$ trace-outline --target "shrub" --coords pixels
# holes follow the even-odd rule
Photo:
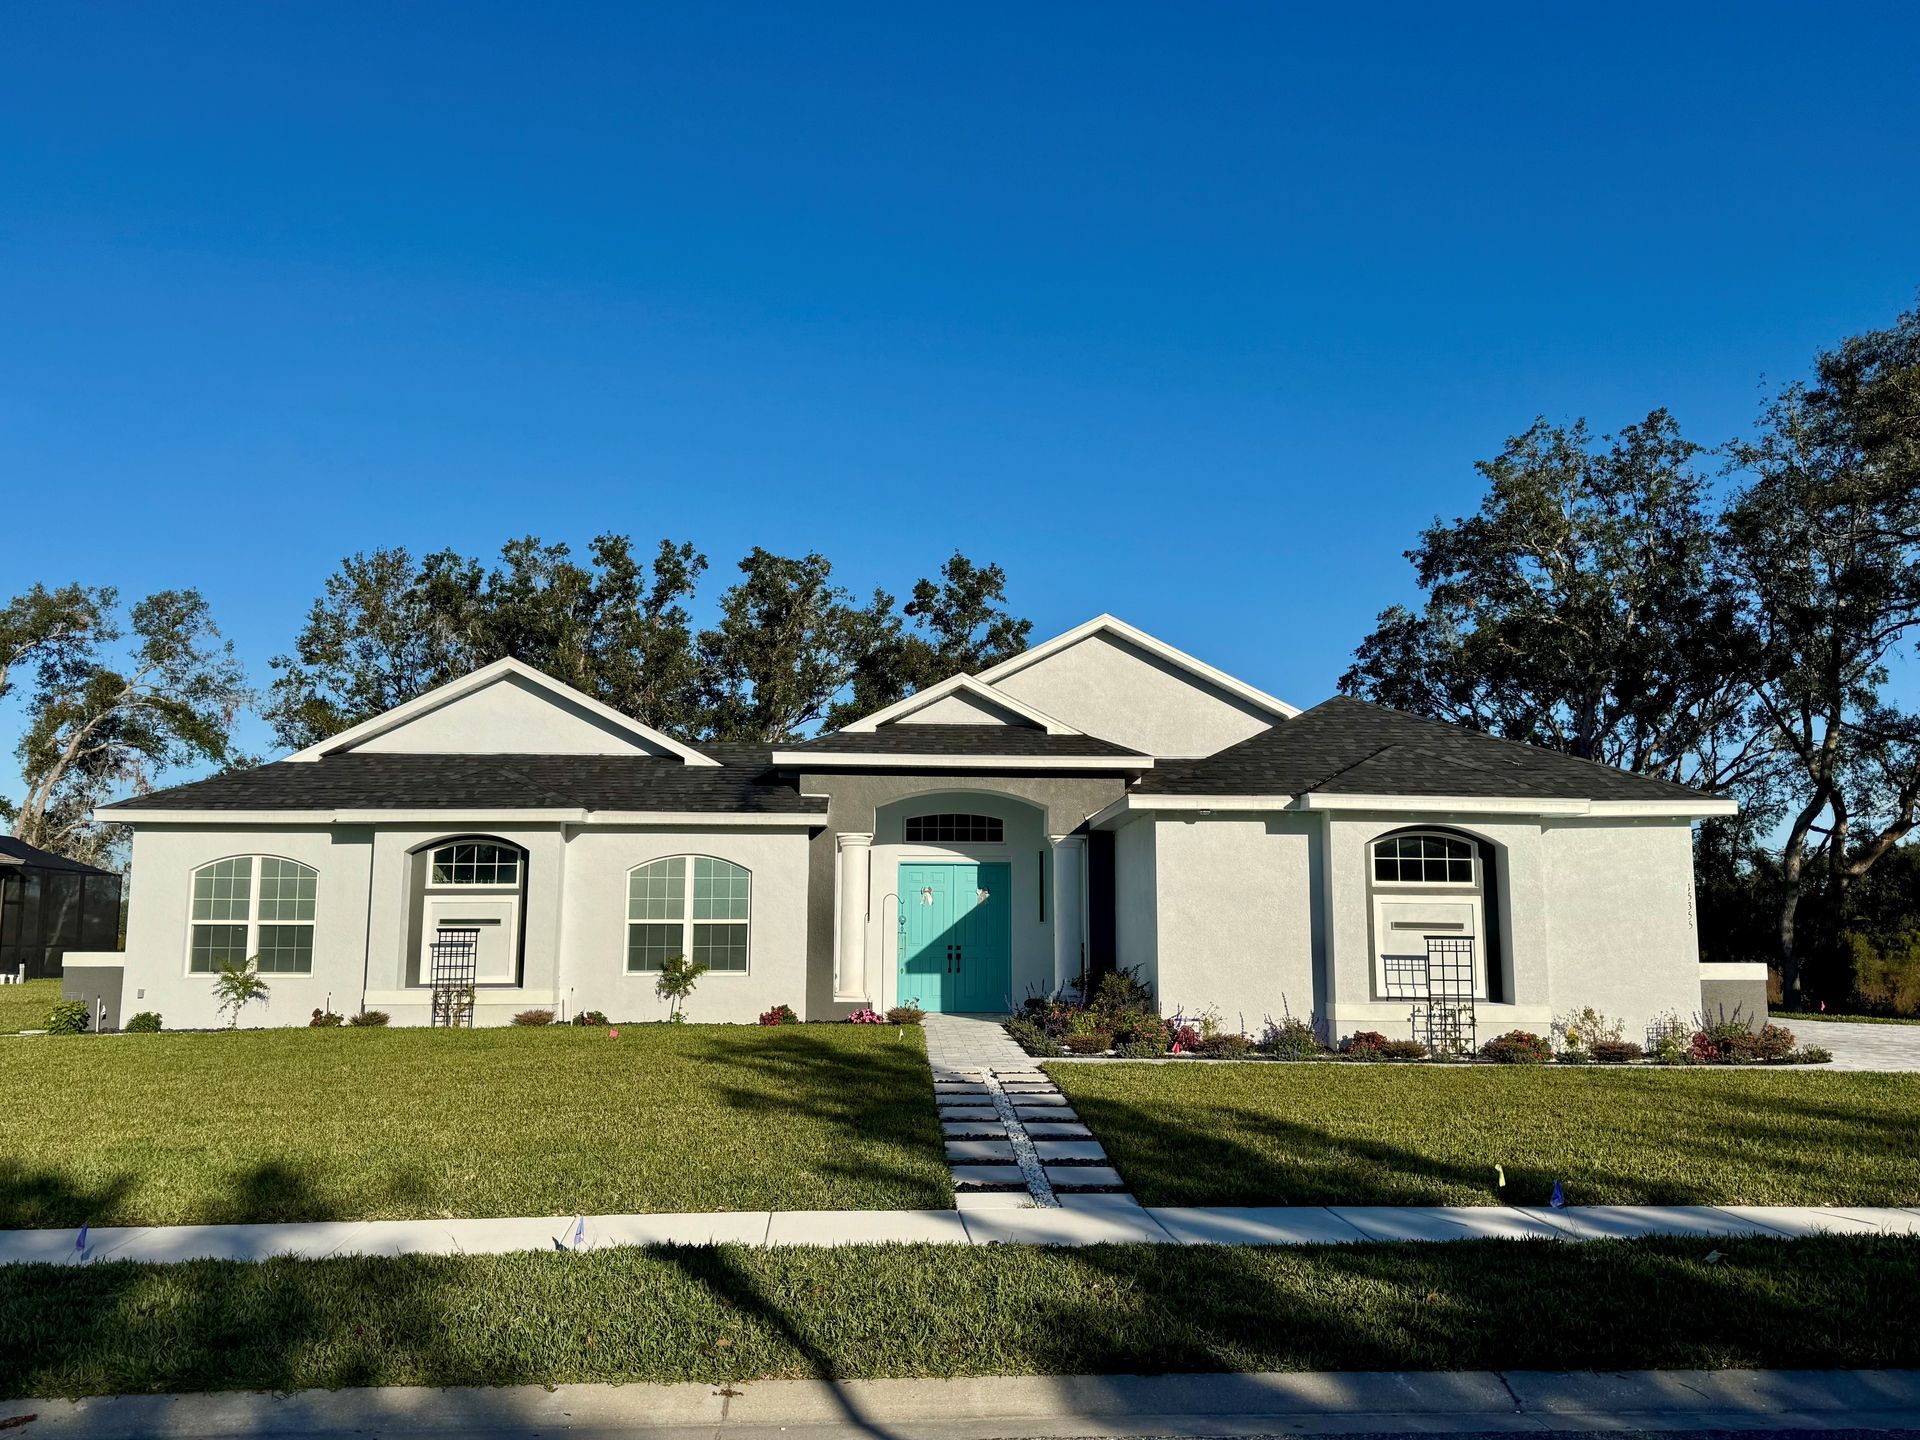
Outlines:
[[[656,977],[655,988],[657,997],[668,1002],[669,1009],[668,1020],[672,1023],[684,1023],[684,1004],[692,994],[698,982],[710,968],[707,964],[694,962],[682,955],[673,955],[665,958]]]
[[[1003,1027],[1010,1037],[1023,1047],[1029,1055],[1037,1057],[1056,1057],[1066,1053],[1064,1047],[1056,1040],[1038,1023],[1030,1018],[1016,1016],[1003,1020]]]
[[[596,1009],[589,1009],[576,1014],[569,1023],[583,1027],[593,1027],[606,1026],[610,1023],[606,1014]]]
[[[846,1017],[847,1023],[864,1024],[885,1024],[885,1018],[869,1006],[856,1010]]]
[[[1135,970],[1129,969],[1105,973],[1098,977],[1084,999],[1084,1008],[1115,1020],[1145,1015],[1157,1015],[1157,1008],[1150,987],[1140,980]]]
[[[1315,1058],[1323,1050],[1317,1034],[1310,1022],[1288,1015],[1277,1023],[1267,1020],[1258,1048],[1277,1059],[1300,1060]]]
[[[781,1026],[801,1023],[800,1018],[792,1008],[785,1004],[779,1004],[759,1015],[758,1022],[761,1026]]]
[[[1797,1064],[1829,1064],[1833,1058],[1831,1052],[1817,1045],[1808,1045],[1800,1048],[1790,1053],[1786,1058],[1786,1063]]]
[[[1530,1032],[1513,1030],[1486,1042],[1481,1048],[1480,1055],[1485,1059],[1494,1063],[1511,1064],[1534,1064],[1545,1063],[1553,1058],[1551,1048],[1545,1039]]]
[[[1343,1040],[1339,1048],[1340,1055],[1357,1060],[1370,1060],[1382,1058],[1382,1051],[1389,1042],[1384,1034],[1374,1031],[1354,1032]]]
[[[1795,1038],[1792,1032],[1778,1025],[1766,1024],[1757,1032],[1737,1016],[1705,1025],[1692,1036],[1688,1058],[1694,1063],[1781,1063],[1793,1051]]]
[[[1641,1046],[1635,1042],[1623,1040],[1595,1041],[1590,1052],[1594,1062],[1605,1064],[1621,1064],[1640,1058],[1643,1052]]]
[[[316,1008],[311,1013],[311,1017],[308,1023],[309,1028],[327,1028],[338,1027],[343,1024],[343,1017],[336,1013]]]
[[[390,1025],[390,1016],[387,1012],[376,1010],[365,1010],[347,1018],[346,1024],[353,1027],[384,1027]]]
[[[548,1026],[554,1022],[555,1014],[551,1009],[536,1008],[523,1011],[513,1016],[511,1024],[515,1026],[528,1027]]]
[[[1422,1042],[1412,1039],[1390,1039],[1380,1048],[1382,1060],[1419,1060],[1427,1058],[1429,1054],[1428,1047]]]
[[[1212,1058],[1225,1059],[1242,1059],[1254,1051],[1254,1040],[1243,1034],[1223,1032],[1202,1037],[1195,1053]]]
[[[1114,1053],[1122,1058],[1137,1059],[1158,1058],[1167,1055],[1171,1042],[1164,1030],[1157,1038],[1148,1036],[1115,1040]]]
[[[85,1033],[90,1028],[90,1008],[85,1001],[77,1000],[63,1000],[55,1004],[49,1013],[45,1026],[48,1033],[58,1035],[76,1035]]]
[[[162,1029],[162,1017],[158,1012],[144,1011],[131,1016],[123,1027],[124,1033],[159,1033]]]
[[[1200,1031],[1190,1024],[1176,1023],[1171,1026],[1170,1048],[1173,1053],[1193,1053],[1202,1039]]]
[[[923,1023],[926,1012],[916,1004],[910,1002],[892,1007],[886,1014],[887,1023],[898,1025],[919,1025]]]
[[[1113,1036],[1109,1032],[1083,1029],[1074,1031],[1065,1037],[1064,1044],[1069,1053],[1084,1055],[1102,1054],[1113,1047]]]
[[[1577,1010],[1564,1013],[1552,1020],[1551,1036],[1557,1050],[1564,1056],[1579,1055],[1583,1057],[1591,1053],[1595,1045],[1621,1042],[1624,1038],[1625,1021],[1607,1017],[1590,1005]]]
[[[257,957],[253,957],[237,967],[230,962],[222,963],[213,982],[219,1012],[228,1013],[228,1028],[237,1028],[240,1016],[245,1007],[254,1001],[268,999],[270,986],[261,978],[257,965]]]
[[[1116,1045],[1142,1045],[1151,1047],[1151,1053],[1164,1055],[1171,1046],[1173,1033],[1172,1026],[1158,1016],[1147,1015],[1132,1017],[1114,1032]]]

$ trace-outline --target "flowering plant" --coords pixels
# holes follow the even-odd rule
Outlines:
[[[848,1023],[863,1024],[886,1024],[885,1018],[869,1006],[857,1010],[846,1017]]]
[[[761,1026],[777,1026],[801,1023],[800,1018],[792,1008],[785,1004],[779,1004],[759,1015],[758,1022]]]

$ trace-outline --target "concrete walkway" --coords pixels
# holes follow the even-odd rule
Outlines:
[[[1104,1243],[1218,1244],[1263,1246],[1394,1241],[1437,1242],[1492,1238],[1578,1241],[1645,1236],[1796,1238],[1819,1234],[1920,1235],[1920,1209],[1856,1207],[1428,1207],[1146,1208],[1127,1195],[1061,1193],[1056,1207],[1039,1208],[1024,1191],[960,1194],[956,1211],[798,1211],[100,1228],[84,1233],[53,1229],[0,1231],[0,1263],[88,1264],[112,1260],[169,1263],[200,1259],[259,1261],[279,1256],[313,1259],[344,1255],[489,1254],[649,1245],[841,1246],[886,1243],[1084,1245]]]
[[[360,1435],[521,1440],[565,1434],[578,1440],[709,1440],[729,1436],[758,1440],[1010,1440],[1014,1437],[1254,1436],[1405,1433],[1422,1434],[1908,1430],[1920,1427],[1920,1374],[1912,1371],[1687,1371],[1602,1374],[1519,1372],[1294,1373],[762,1381],[726,1385],[658,1384],[369,1389],[0,1402],[0,1421],[32,1414],[24,1434],[78,1440]]]
[[[1775,1020],[1793,1031],[1799,1044],[1821,1046],[1834,1055],[1831,1064],[1808,1068],[1862,1072],[1920,1072],[1920,1025],[1874,1024],[1838,1021],[1814,1021],[1802,1016],[1779,1016]]]

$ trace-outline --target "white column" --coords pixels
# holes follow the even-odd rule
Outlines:
[[[870,884],[871,833],[842,832],[836,836],[836,934],[834,993],[836,1000],[868,1000],[866,993],[866,945]]]
[[[1085,965],[1085,860],[1086,838],[1083,834],[1050,836],[1053,861],[1053,889],[1051,909],[1054,944],[1054,986],[1056,991],[1078,979]]]

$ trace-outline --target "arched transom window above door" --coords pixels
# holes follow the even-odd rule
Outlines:
[[[1375,883],[1472,886],[1477,882],[1474,846],[1467,839],[1439,834],[1416,833],[1391,836],[1375,842],[1373,849],[1373,878]]]
[[[936,813],[906,817],[904,824],[905,843],[953,844],[958,843],[987,843],[996,844],[1004,842],[1004,822],[999,817],[962,813]]]
[[[504,845],[482,841],[459,841],[438,847],[432,852],[428,883],[434,886],[517,886],[520,879],[521,851]]]

